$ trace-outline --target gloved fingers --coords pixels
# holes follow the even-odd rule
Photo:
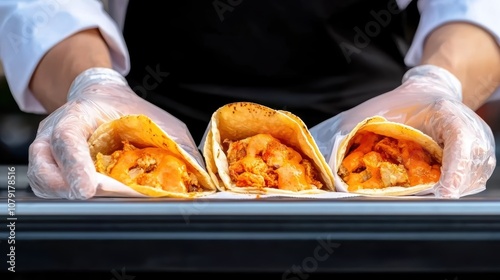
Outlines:
[[[147,115],[161,128],[178,144],[186,151],[190,154],[194,155],[198,153],[198,149],[196,144],[188,128],[185,123],[180,120],[162,109],[152,104],[149,105],[152,105],[147,107],[149,108],[143,112]]]
[[[132,94],[127,97],[127,103],[119,106],[120,112],[127,112],[127,114],[144,114],[153,120],[155,124],[159,126],[163,130],[179,145],[190,154],[194,155],[198,153],[198,148],[186,124],[176,117],[157,106],[139,97],[129,89],[120,88],[119,90],[129,92]],[[105,104],[111,104],[116,103],[116,98],[113,97],[114,101],[110,100]],[[110,85],[109,87],[116,89],[117,85]],[[102,113],[109,111],[100,109],[104,112]]]
[[[437,99],[446,94],[441,93],[433,88],[431,93],[429,93],[429,85],[424,83],[421,84],[410,81],[393,90],[372,98],[344,112],[340,125],[341,128],[351,129],[361,121],[369,117],[377,115],[382,116],[390,121],[406,124],[410,118],[415,119],[415,115],[422,115],[422,111],[424,110]]]
[[[418,123],[422,120],[415,120],[417,115],[422,116],[421,112],[438,99],[446,98],[452,100],[461,101],[462,91],[460,82],[455,76],[445,69],[431,65],[421,65],[408,70],[403,77],[403,83],[395,89],[370,99],[348,111],[344,122],[357,123],[367,117],[375,115],[380,115],[391,121],[403,123],[407,124],[410,118]]]
[[[149,117],[182,147],[190,153],[197,153],[197,147],[187,127],[184,122],[157,106],[137,96],[127,85],[113,84],[107,84],[103,85],[99,84],[97,85],[92,85],[85,89],[90,94],[82,94],[80,100],[85,100],[87,103],[92,105],[92,109],[98,112],[96,115],[101,116],[97,121],[96,126],[103,122],[118,118],[122,115],[127,114],[143,114]],[[94,101],[98,95],[99,102]]]
[[[492,174],[496,164],[494,144],[494,138],[491,130],[483,120],[467,107],[458,101],[442,100],[436,102],[433,109],[433,113],[426,124],[427,129],[432,137],[444,145],[441,180],[434,188],[435,196],[445,198],[457,198],[484,190],[486,182]]]
[[[52,154],[49,141],[49,134],[45,133],[46,134],[39,134],[32,143],[29,148],[29,158],[27,176],[31,187],[36,196],[43,198],[67,198],[68,188],[61,175],[60,170],[53,157]]]
[[[155,121],[155,123],[161,127],[172,136],[178,134],[181,138],[186,136],[187,127],[182,121],[159,107],[147,101],[136,95],[133,91],[127,84],[111,83],[100,83],[87,85],[78,91],[77,98],[71,102],[71,111],[81,110],[83,115],[89,115],[89,109],[94,112],[96,125],[114,119],[118,118],[122,115],[127,114],[142,114],[146,115]]]
[[[54,127],[50,140],[50,145],[54,159],[63,175],[64,180],[69,187],[68,191],[72,199],[85,199],[93,197],[95,194],[97,185],[95,176],[96,172],[92,159],[91,159],[87,140],[95,129],[96,125],[91,112],[87,112],[77,108],[86,107],[78,104],[72,107],[59,121]]]

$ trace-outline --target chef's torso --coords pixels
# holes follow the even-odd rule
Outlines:
[[[156,2],[131,0],[128,7],[124,30],[125,39],[130,51],[132,70],[127,77],[133,89],[140,95],[163,108],[187,123],[196,141],[200,139],[212,112],[224,104],[235,101],[253,101],[278,109],[288,110],[298,115],[310,126],[368,99],[398,86],[406,68],[403,62],[405,48],[404,13],[399,10],[395,0],[201,0],[169,1],[160,7]]]

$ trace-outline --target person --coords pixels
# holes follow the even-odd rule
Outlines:
[[[294,113],[303,119],[317,137],[336,138],[339,132],[352,129],[353,123],[375,113],[417,127],[444,145],[443,173],[435,192],[438,197],[455,198],[482,191],[496,164],[492,131],[474,111],[490,99],[500,82],[499,20],[500,2],[485,0],[470,1],[462,0],[358,0],[354,1],[284,0],[188,0],[169,2],[166,8],[157,8],[156,3],[144,1],[108,1],[109,15],[100,1],[78,0],[44,0],[18,1],[9,0],[0,2],[0,57],[10,89],[22,111],[49,115],[40,123],[36,138],[30,147],[28,176],[34,193],[43,198],[87,199],[95,195],[97,183],[86,140],[99,124],[125,114],[145,113],[169,132],[200,141],[213,111],[224,104],[235,101],[252,101]],[[185,132],[180,132],[176,120],[183,121]],[[333,125],[319,130],[327,119]]]

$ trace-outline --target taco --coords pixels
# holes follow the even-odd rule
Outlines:
[[[260,194],[311,194],[334,190],[333,181],[333,174],[304,123],[298,117],[287,111],[275,110],[259,104],[248,102],[234,102],[221,107],[213,113],[204,140],[202,149],[206,162],[208,171],[219,190],[241,193]]]
[[[217,189],[206,170],[200,154],[198,159],[184,149],[148,117],[144,115],[127,115],[123,117],[101,124],[91,136],[88,141],[91,156],[97,172],[104,174],[121,182],[136,191],[146,196],[157,197],[194,198],[214,193]]]
[[[439,181],[441,173],[442,147],[430,137],[417,129],[400,123],[391,122],[381,116],[374,116],[359,123],[340,143],[337,155],[337,170],[333,170],[341,179],[337,187],[348,192],[368,195],[391,196],[413,195],[430,189]]]

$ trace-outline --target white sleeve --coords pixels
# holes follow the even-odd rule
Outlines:
[[[28,85],[34,70],[41,59],[49,49],[67,37],[81,30],[97,27],[99,28],[110,49],[114,69],[123,74],[127,74],[130,68],[128,52],[120,29],[117,25],[105,11],[101,2],[97,0],[1,0],[0,5],[0,58],[4,68],[4,72],[13,96],[22,111],[32,113],[46,113],[45,110],[28,89]]]
[[[438,27],[448,22],[468,22],[476,25],[488,31],[496,38],[497,42],[500,42],[500,1],[496,0],[419,0],[418,4],[418,8],[420,12],[421,19],[412,43],[408,52],[405,57],[405,63],[411,67],[419,64],[423,54],[423,49],[424,41],[431,32]],[[497,90],[489,100],[500,99],[500,89]]]

